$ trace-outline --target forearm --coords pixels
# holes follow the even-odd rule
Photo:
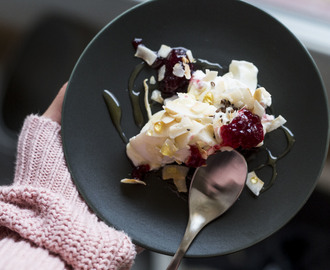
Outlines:
[[[43,117],[31,116],[26,120],[18,142],[18,153],[14,185],[7,187],[0,187],[0,230],[6,228],[20,236],[22,242],[41,249],[61,260],[75,269],[130,269],[136,254],[135,247],[127,235],[110,227],[98,219],[89,209],[79,195],[73,183],[65,163],[60,134],[60,125]],[[7,245],[12,242],[4,236],[2,240]]]
[[[42,269],[53,270],[68,270],[72,268],[68,267],[60,257],[50,253],[49,251],[45,249],[32,244],[30,241],[26,240],[21,237],[16,233],[5,230],[3,227],[0,231],[0,269],[4,270],[25,269],[37,269],[44,270]]]

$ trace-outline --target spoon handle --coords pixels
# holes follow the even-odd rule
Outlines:
[[[189,219],[185,233],[178,249],[177,250],[170,263],[166,270],[177,270],[180,264],[182,259],[192,242],[200,231],[209,221],[206,221],[204,217],[200,215],[196,214]]]

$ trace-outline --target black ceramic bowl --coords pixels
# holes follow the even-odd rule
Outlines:
[[[195,57],[226,65],[233,59],[252,61],[259,69],[259,81],[273,96],[274,113],[283,115],[287,120],[286,126],[294,133],[296,141],[292,151],[277,163],[278,177],[273,187],[256,199],[246,188],[237,202],[226,214],[206,227],[198,236],[187,253],[190,257],[228,254],[250,246],[264,239],[286,224],[302,207],[312,193],[325,160],[329,133],[329,114],[324,87],[315,64],[304,47],[290,31],[268,14],[244,2],[229,0],[179,0],[158,0],[144,3],[126,12],[108,24],[91,42],[81,56],[71,76],[63,107],[62,132],[66,160],[78,189],[88,204],[102,220],[118,229],[123,230],[139,245],[154,251],[166,254],[173,254],[177,248],[184,232],[188,216],[188,203],[169,190],[167,185],[153,174],[147,179],[148,185],[121,185],[120,180],[128,176],[132,168],[131,164],[125,153],[125,146],[112,123],[102,95],[104,89],[112,90],[120,103],[123,111],[122,127],[128,137],[135,136],[140,129],[135,125],[127,88],[129,76],[134,68],[141,60],[135,58],[131,41],[136,37],[141,37],[147,46],[157,51],[161,44],[172,46],[181,46],[191,49]],[[276,133],[266,138],[276,150],[285,144]],[[141,81],[137,80],[136,89],[142,89]]]

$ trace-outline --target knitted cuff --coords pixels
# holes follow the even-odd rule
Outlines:
[[[111,228],[104,223],[94,218],[95,216],[88,212],[81,213],[68,204],[63,198],[46,189],[27,186],[4,187],[0,189],[0,226],[6,227],[38,246],[43,247],[51,252],[60,256],[64,261],[75,269],[130,269],[136,254],[135,248],[128,236],[123,233]]]
[[[85,211],[87,207],[78,192],[72,181],[71,176],[67,168],[62,147],[61,130],[61,126],[57,123],[48,118],[35,115],[30,115],[25,120],[18,141],[16,167],[14,182],[20,185],[27,185],[46,188],[58,194],[62,194],[66,200],[82,210]]]
[[[130,269],[136,254],[135,248],[128,236],[121,232],[117,231],[98,220],[96,216],[90,212],[87,206],[79,195],[72,181],[65,163],[60,132],[60,125],[46,118],[32,115],[26,118],[18,143],[16,169],[14,183],[11,187],[0,187],[0,225],[8,228],[38,246],[58,255],[68,264],[77,269]]]
[[[5,232],[4,230],[5,228],[0,229],[0,269],[5,270],[22,269],[22,265],[24,265],[24,269],[36,269],[59,270],[68,270],[72,268],[68,266],[59,257],[53,254],[49,253],[49,251],[43,248],[34,245],[29,241],[22,238],[17,234],[11,231]]]

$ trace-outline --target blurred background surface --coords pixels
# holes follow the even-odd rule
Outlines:
[[[46,109],[63,83],[67,81],[75,64],[81,53],[95,34],[119,14],[143,1],[123,0],[28,0],[1,0],[0,5],[0,147],[0,184],[9,184],[12,180],[17,136],[26,114],[42,112]],[[213,258],[197,259],[185,259],[180,269],[201,269],[205,270],[222,269],[228,270],[241,269],[263,269],[267,270],[294,269],[327,269],[330,261],[330,181],[330,159],[328,158],[315,191],[304,207],[290,223],[272,236],[258,244],[245,250],[231,255]],[[253,0],[247,1],[265,10],[282,22],[298,37],[307,48],[316,62],[328,92],[328,100],[330,100],[330,0]],[[133,270],[165,269],[170,257],[146,251],[137,257]]]

